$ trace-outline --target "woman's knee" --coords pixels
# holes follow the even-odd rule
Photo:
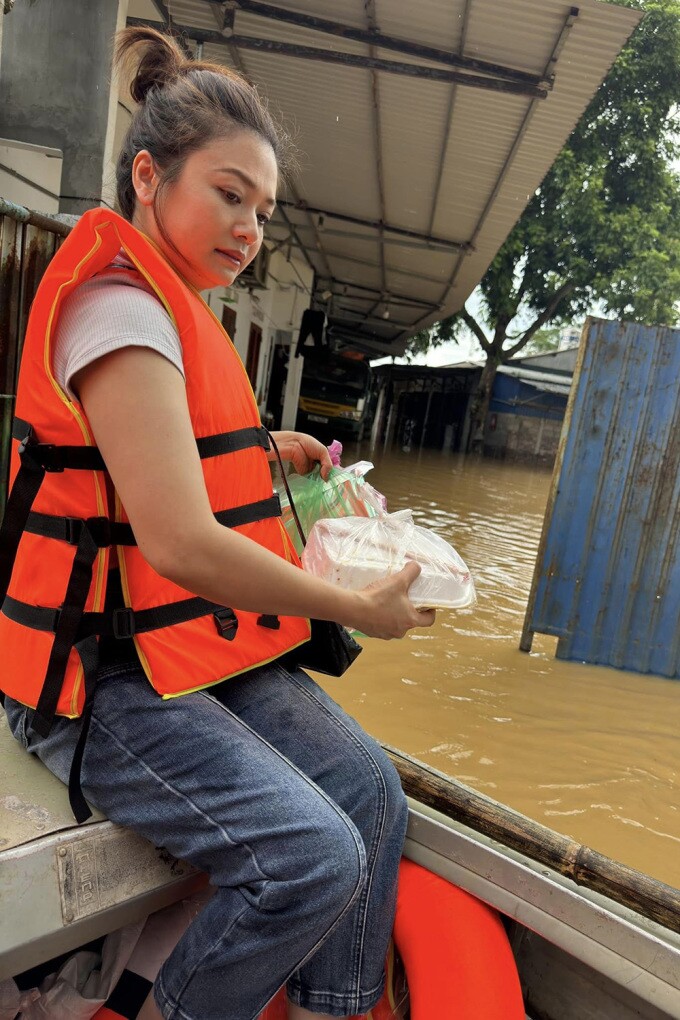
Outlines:
[[[366,853],[361,836],[350,819],[334,805],[324,801],[317,808],[313,817],[301,818],[298,830],[295,834],[289,834],[284,857],[277,868],[268,871],[269,879],[266,884],[260,902],[261,910],[279,910],[289,902],[298,902],[302,898],[309,903],[311,912],[321,912],[333,919],[343,913],[361,892],[367,879]]]
[[[408,812],[407,803],[397,771],[386,753],[378,743],[372,741],[367,749],[369,757],[368,767],[365,762],[360,774],[355,777],[353,788],[353,799],[356,807],[351,813],[361,831],[366,824],[373,825],[378,824],[381,830],[393,832],[396,838],[403,838],[405,832]]]

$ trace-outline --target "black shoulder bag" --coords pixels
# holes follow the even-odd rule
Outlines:
[[[311,619],[311,636],[310,640],[286,655],[288,662],[292,660],[301,667],[336,677],[343,675],[363,649],[350,635],[346,629],[336,622]],[[276,442],[268,432],[269,439],[275,452],[279,465],[283,482],[292,512],[303,546],[306,546],[306,539],[297,513]]]

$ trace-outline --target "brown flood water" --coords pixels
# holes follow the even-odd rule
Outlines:
[[[455,546],[473,573],[479,603],[469,610],[439,611],[436,624],[392,643],[363,638],[364,653],[346,677],[325,683],[332,695],[376,737],[401,749],[561,833],[674,886],[680,887],[680,778],[678,774],[678,743],[680,728],[680,682],[554,659],[555,639],[536,634],[531,655],[520,652],[518,647],[550,483],[550,471],[425,451],[383,453],[362,448],[360,456],[376,464],[367,479],[386,495],[390,511],[411,507],[418,523],[434,528]],[[359,451],[347,449],[343,462],[352,463]]]

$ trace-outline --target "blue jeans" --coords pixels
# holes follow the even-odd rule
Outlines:
[[[253,1020],[285,982],[289,999],[313,1011],[342,1016],[366,1013],[379,1000],[384,985],[383,967],[394,914],[397,871],[406,827],[406,805],[396,772],[380,747],[303,672],[274,663],[202,691],[163,701],[152,689],[137,664],[102,667],[82,769],[82,789],[89,800],[114,820],[207,872],[216,891],[164,964],[153,987],[157,1005],[167,1020]],[[66,782],[78,732],[78,722],[59,717],[48,739],[30,731],[31,711],[7,698],[6,709],[12,733],[54,773]]]

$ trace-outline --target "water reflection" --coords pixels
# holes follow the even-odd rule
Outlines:
[[[555,639],[537,635],[531,655],[518,651],[518,644],[551,477],[546,471],[488,461],[478,462],[430,451],[382,454],[374,450],[370,455],[376,466],[369,479],[387,496],[390,510],[412,507],[417,522],[433,528],[454,544],[473,572],[479,601],[473,609],[439,613],[435,626],[398,642],[364,641],[365,652],[349,675],[326,686],[375,735],[562,833],[674,885],[680,886],[680,785],[677,766],[677,734],[680,721],[680,684],[663,679],[554,659]]]

